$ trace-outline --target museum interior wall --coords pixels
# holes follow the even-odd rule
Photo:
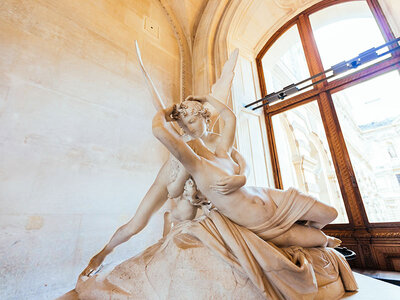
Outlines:
[[[144,62],[162,97],[169,104],[178,102],[187,95],[207,93],[231,51],[238,47],[240,52],[229,105],[239,117],[235,144],[251,166],[248,185],[274,186],[263,112],[252,112],[242,106],[261,97],[256,64],[256,56],[271,36],[289,20],[305,9],[321,1],[315,0],[201,0],[167,0],[115,1],[111,0],[69,1],[43,0],[19,1],[5,0],[0,2],[0,190],[0,290],[6,290],[16,298],[60,295],[73,287],[73,281],[90,259],[108,240],[115,229],[131,217],[167,156],[167,152],[151,134],[151,119],[155,111],[137,62],[133,41],[138,40]],[[115,261],[130,257],[161,237],[161,211],[143,232],[117,250],[108,260]],[[396,37],[400,35],[400,20],[395,13],[400,11],[400,3],[396,0],[379,0]]]
[[[7,1],[0,2],[0,231],[0,291],[10,291],[2,299],[35,299],[47,294],[57,296],[65,292],[65,286],[72,288],[76,277],[95,253],[102,248],[116,228],[131,218],[141,200],[167,156],[167,152],[153,137],[151,131],[151,119],[155,111],[151,103],[151,98],[139,69],[133,42],[138,39],[144,61],[162,96],[170,104],[179,101],[179,88],[180,76],[178,43],[168,19],[160,4],[154,0],[128,1]],[[162,231],[161,214],[133,241],[120,247],[112,260],[130,257],[158,239]],[[144,29],[146,23],[157,28],[155,32]]]

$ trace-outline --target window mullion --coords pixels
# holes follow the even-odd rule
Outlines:
[[[367,0],[368,5],[371,11],[386,42],[388,42],[396,38],[390,27],[388,22],[386,18],[378,1],[379,0]],[[394,51],[392,55],[395,57],[399,57],[400,56],[400,52],[398,51]],[[388,47],[392,50],[395,46],[395,44],[392,44]]]
[[[312,31],[311,26],[309,19],[307,15],[301,14],[299,16],[297,25],[298,27],[300,37],[305,55],[307,63],[311,76],[315,75],[324,71],[322,63],[317,47]],[[323,77],[319,77],[314,79],[313,81],[317,81]]]
[[[272,167],[273,171],[275,188],[282,189],[283,189],[282,179],[280,169],[278,157],[277,153],[276,142],[273,126],[270,114],[265,114],[265,118],[267,133],[268,140],[271,158]]]
[[[367,222],[365,211],[359,210],[359,201],[360,203],[359,190],[355,191],[352,183],[350,158],[347,151],[343,151],[344,140],[340,128],[329,91],[320,94],[316,97],[319,105],[322,121],[324,125],[326,134],[340,187],[350,223],[354,226],[360,228],[365,227]],[[311,76],[324,71],[322,63],[312,30],[311,24],[307,15],[303,14],[299,16],[298,26],[301,39],[307,62]],[[328,83],[324,82],[313,87],[323,89]],[[323,77],[314,79],[318,80]]]
[[[367,2],[373,15],[374,16],[377,23],[386,42],[393,40],[395,37],[388,23],[386,18],[383,13],[380,5],[377,0],[367,0]]]
[[[330,150],[334,163],[337,176],[342,193],[342,198],[343,198],[350,223],[357,228],[362,228],[366,227],[368,223],[365,210],[362,201],[360,193],[357,186],[354,186],[355,176],[346,146],[343,135],[341,131],[338,119],[329,90],[328,91],[320,93],[317,98],[321,115],[322,121],[324,125]]]

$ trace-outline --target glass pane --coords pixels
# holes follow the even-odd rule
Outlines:
[[[339,216],[333,223],[348,223],[348,220],[341,194],[336,175],[324,129],[317,102],[312,102],[276,115],[272,117],[272,119],[281,174],[284,188],[295,187],[304,192],[313,195],[321,201],[334,207],[338,210]]]
[[[334,94],[333,99],[341,128],[346,144],[369,221],[374,222],[387,222],[400,221],[400,110],[399,97],[400,77],[398,71],[393,71]]]
[[[309,77],[310,76],[303,50],[297,27],[297,25],[294,25],[281,36],[268,50],[261,60],[265,79],[266,88],[268,93],[277,92],[283,88],[291,84],[296,83]]]
[[[385,41],[366,1],[355,1],[335,5],[328,7],[309,16],[315,39],[322,61],[325,70],[336,64],[353,58],[365,51],[385,43]],[[351,69],[347,74],[355,71]],[[359,69],[368,65],[360,66]]]

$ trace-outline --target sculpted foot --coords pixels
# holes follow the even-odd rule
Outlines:
[[[334,237],[328,236],[328,240],[327,247],[335,248],[336,247],[340,246],[342,242],[340,239]]]
[[[101,252],[94,256],[90,261],[88,265],[80,275],[80,277],[82,276],[86,276],[88,277],[97,273],[99,272],[102,267],[102,263],[104,260],[106,256],[102,250]]]

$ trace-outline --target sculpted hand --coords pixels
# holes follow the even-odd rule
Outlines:
[[[165,118],[167,122],[175,121],[171,118],[171,115],[175,109],[175,105],[172,105],[168,107],[164,109],[163,108]]]
[[[104,260],[106,256],[103,252],[100,252],[91,259],[88,265],[83,271],[80,275],[81,276],[89,276],[95,271],[96,271],[101,264]]]
[[[215,184],[210,186],[213,190],[218,192],[218,193],[226,195],[231,193],[235,191],[241,187],[246,183],[246,177],[242,175],[234,175],[232,176],[228,176],[222,179]]]

